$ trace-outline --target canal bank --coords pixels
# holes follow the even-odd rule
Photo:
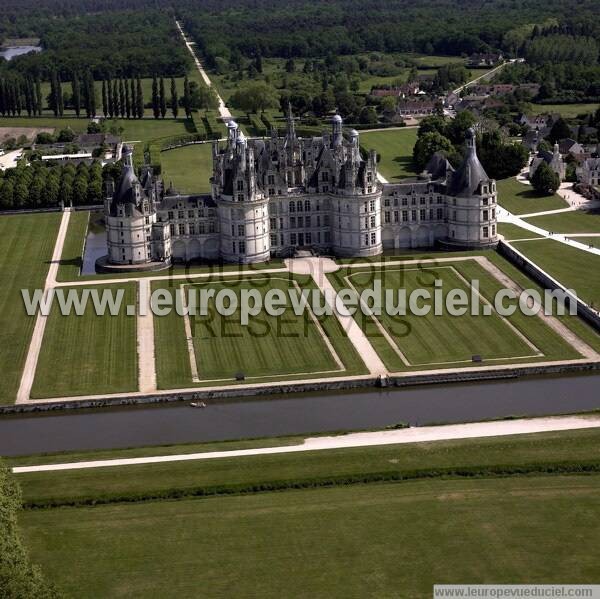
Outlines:
[[[307,434],[391,427],[404,422],[418,427],[429,424],[472,422],[516,416],[542,416],[590,411],[600,408],[600,375],[592,374],[555,378],[515,379],[454,385],[380,389],[323,393],[318,395],[274,395],[267,398],[227,399],[208,401],[206,409],[192,409],[185,403],[77,411],[39,416],[19,415],[0,417],[0,455],[7,456],[62,451],[118,448]]]

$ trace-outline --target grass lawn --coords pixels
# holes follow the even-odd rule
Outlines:
[[[370,339],[374,347],[391,372],[414,369],[470,366],[473,354],[481,355],[485,361],[503,363],[539,360],[538,349],[547,358],[578,357],[577,353],[539,319],[528,318],[518,311],[507,318],[500,318],[495,311],[488,316],[470,314],[470,299],[468,312],[460,316],[449,316],[444,305],[442,315],[436,316],[433,309],[426,315],[391,316],[384,312],[377,319],[391,340],[377,327],[374,319],[357,312],[355,317]],[[478,280],[481,294],[490,301],[501,285],[479,265],[472,261],[458,261],[450,265],[425,265],[418,267],[389,266],[375,272],[349,269],[338,276],[338,287],[346,286],[346,280],[340,277],[347,277],[359,292],[373,287],[374,279],[380,279],[384,290],[393,290],[406,289],[407,296],[417,288],[428,289],[434,295],[434,279],[443,280],[443,298],[452,289],[461,289],[470,297],[470,289],[459,275],[470,281]],[[531,347],[519,332],[535,346]],[[399,352],[404,355],[409,364],[404,362]]]
[[[384,131],[361,133],[360,138],[360,145],[366,150],[375,149],[380,156],[379,171],[388,181],[398,180],[415,174],[412,165],[412,151],[417,138],[417,129],[411,128],[409,129],[399,129]]]
[[[30,341],[35,319],[26,315],[21,295],[21,289],[33,290],[43,288],[62,215],[57,213],[0,216],[0,309],[0,364],[2,364],[2,375],[0,379],[0,403],[13,403],[17,392]]]
[[[600,105],[592,103],[586,104],[531,104],[533,114],[534,113],[559,113],[562,117],[569,118],[574,118],[581,114],[587,114],[595,112]]]
[[[526,218],[527,222],[543,229],[557,233],[600,233],[600,214],[594,214],[582,211],[573,211],[569,212]]]
[[[44,127],[51,128],[58,130],[69,128],[78,133],[86,132],[89,121],[87,118],[68,118],[70,117],[58,118],[44,115],[40,117],[0,117],[0,127],[25,127],[40,128]]]
[[[597,514],[600,477],[593,476],[468,480],[441,480],[269,493],[245,496],[70,509],[29,511],[21,514],[20,524],[33,561],[41,565],[47,577],[68,595],[80,597],[196,597],[200,588],[204,597],[300,597],[329,597],[394,596],[431,597],[433,583],[496,583],[500,581],[524,583],[596,582],[600,551],[597,540],[600,530]]]
[[[600,278],[598,274],[600,270],[600,256],[595,255],[566,245],[556,241],[548,239],[534,242],[517,242],[512,245],[568,288],[574,289],[581,298],[588,303],[592,303],[597,309],[600,305]]]
[[[98,291],[124,289],[123,302],[118,316],[112,316],[108,313],[97,317],[90,299],[82,316],[78,316],[73,312],[67,316],[62,316],[55,302],[47,323],[32,391],[32,398],[42,398],[131,391],[137,390],[136,320],[134,316],[126,316],[125,306],[136,303],[136,287],[131,283],[98,287]],[[81,294],[84,288],[80,287],[76,290]]]
[[[172,182],[176,190],[182,193],[209,193],[211,188],[209,180],[212,175],[212,162],[211,143],[199,145],[193,145],[166,151],[160,153],[160,159],[162,167],[162,177],[168,186]]]
[[[214,309],[214,299],[209,302],[209,316],[189,317],[200,384],[208,384],[212,381],[234,382],[236,373],[243,372],[247,378],[270,380],[292,376],[296,378],[310,378],[321,372],[325,376],[332,376],[365,373],[364,365],[344,333],[335,317],[323,316],[318,319],[323,332],[330,341],[344,366],[341,370],[309,313],[297,317],[289,306],[281,317],[270,316],[264,310],[259,316],[251,318],[248,326],[241,326],[239,311],[229,317],[218,315]],[[193,385],[183,318],[173,312],[167,316],[155,317],[155,338],[158,384],[160,388],[174,388]],[[229,283],[225,280],[212,280],[210,284],[197,284],[192,287],[198,291],[204,287],[214,288],[217,292],[223,288],[229,288],[239,295],[241,289],[258,288],[263,295],[271,289],[280,289],[286,294],[292,283],[284,272],[280,278],[251,276],[246,280],[236,277]],[[165,288],[164,282],[154,282],[153,289]],[[313,287],[311,283],[303,281],[301,287]]]
[[[535,238],[541,238],[542,236],[530,231],[529,231],[511,223],[498,223],[498,234],[503,235],[506,240],[522,239]]]
[[[519,182],[514,178],[511,178],[497,181],[498,201],[502,207],[514,214],[524,214],[564,208],[568,207],[568,203],[555,193],[553,196],[542,196],[537,195],[530,185],[526,185]]]
[[[600,248],[600,236],[577,236],[569,238],[580,243],[586,244],[592,247],[596,248]]]
[[[86,234],[90,215],[90,211],[75,211],[71,213],[69,224],[57,275],[58,281],[68,281],[78,279],[83,262],[83,254]]]

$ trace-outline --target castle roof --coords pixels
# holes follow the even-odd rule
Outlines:
[[[466,134],[467,150],[467,155],[460,167],[454,173],[450,181],[449,190],[450,195],[457,196],[470,196],[475,194],[481,183],[489,181],[489,178],[477,156],[475,140],[475,130],[469,129]]]
[[[136,201],[134,189],[136,184],[140,184],[134,172],[132,167],[126,166],[123,170],[121,177],[117,185],[113,198],[113,204],[124,204],[128,203],[135,204]]]

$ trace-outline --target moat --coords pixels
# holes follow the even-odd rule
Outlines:
[[[74,450],[118,448],[165,444],[214,441],[390,427],[403,422],[414,426],[505,418],[513,416],[539,416],[590,411],[600,408],[597,390],[600,384],[600,374],[557,378],[538,378],[482,383],[343,393],[335,392],[316,395],[284,395],[257,399],[207,401],[206,409],[194,410],[187,404],[95,410],[34,416],[6,416],[0,418],[0,455],[13,455]]]

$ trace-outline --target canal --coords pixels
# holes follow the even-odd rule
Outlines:
[[[287,395],[238,400],[216,400],[203,409],[194,409],[185,404],[176,404],[55,413],[36,415],[0,417],[0,455],[14,455],[71,450],[118,448],[165,444],[212,441],[388,427],[403,422],[415,425],[477,421],[515,416],[536,416],[587,411],[600,408],[600,374],[558,378],[535,378],[460,385],[428,386],[313,395]]]

